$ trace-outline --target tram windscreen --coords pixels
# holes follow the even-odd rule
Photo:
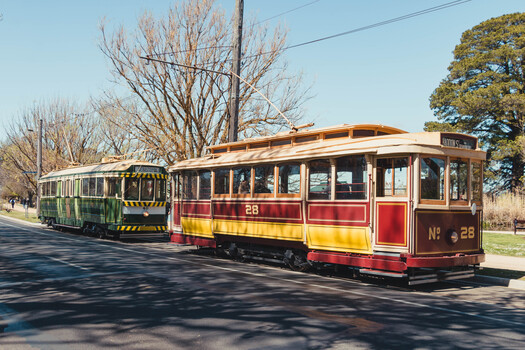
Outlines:
[[[125,185],[124,198],[128,200],[139,200],[139,179],[137,178],[126,178],[125,181]]]
[[[157,179],[156,182],[156,195],[155,197],[156,201],[165,201],[166,199],[166,180],[162,179]]]
[[[421,165],[421,199],[434,200],[445,200],[445,160],[440,158],[429,157],[427,158],[422,158]]]
[[[141,200],[145,201],[149,201],[153,200],[154,196],[154,185],[155,181],[154,179],[150,179],[142,178],[141,181]]]

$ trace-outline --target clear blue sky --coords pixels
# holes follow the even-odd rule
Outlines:
[[[305,82],[313,84],[314,98],[307,103],[306,121],[314,121],[318,127],[347,123],[362,123],[375,122],[393,126],[410,131],[421,131],[425,121],[435,119],[428,105],[428,97],[446,75],[455,45],[459,43],[462,32],[485,20],[504,14],[525,11],[525,0],[474,0],[460,5],[414,18],[322,42],[289,50],[285,54],[290,66],[305,73]],[[92,96],[100,95],[102,89],[111,89],[109,65],[98,48],[99,31],[98,24],[103,16],[114,25],[122,24],[131,29],[136,25],[137,19],[146,9],[158,16],[162,16],[174,1],[160,0],[107,0],[49,1],[3,0],[0,4],[0,12],[3,16],[0,26],[0,140],[5,138],[4,127],[20,115],[21,111],[36,102],[61,97],[85,102]],[[289,29],[289,45],[295,44],[358,28],[446,3],[451,0],[383,0],[365,1],[343,0],[320,0],[310,5],[269,21],[270,25],[282,21]],[[261,20],[312,2],[314,0],[245,0],[245,16],[256,16]],[[228,16],[232,13],[235,0],[218,0],[217,4],[226,10]]]

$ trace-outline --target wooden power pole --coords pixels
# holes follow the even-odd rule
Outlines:
[[[232,52],[233,54],[232,67],[231,71],[236,74],[231,75],[232,83],[231,81],[230,102],[230,114],[229,125],[228,142],[236,142],[238,138],[238,125],[239,103],[239,85],[240,81],[238,77],[240,74],[240,67],[242,44],[242,36],[243,16],[244,0],[236,0],[235,17],[233,41],[233,48]]]

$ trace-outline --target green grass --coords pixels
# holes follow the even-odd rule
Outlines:
[[[21,212],[15,211],[14,210],[8,213],[4,210],[0,210],[0,215],[7,216],[5,217],[10,217],[23,220],[30,222],[36,223],[40,222],[40,221],[36,215],[37,214],[33,214],[29,213],[27,218],[26,219],[25,213]]]
[[[509,256],[521,257],[525,257],[525,235],[521,234],[514,235],[512,234],[507,234],[484,232],[483,235],[483,248],[486,254],[491,254]]]

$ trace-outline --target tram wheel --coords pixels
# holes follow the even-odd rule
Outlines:
[[[98,238],[103,239],[107,237],[106,231],[102,228],[97,226],[95,229],[95,236]]]
[[[308,262],[307,260],[306,253],[305,253],[301,251],[296,251],[292,253],[289,249],[288,251],[285,252],[285,261],[291,270],[295,271],[302,272],[308,271],[311,266]]]

